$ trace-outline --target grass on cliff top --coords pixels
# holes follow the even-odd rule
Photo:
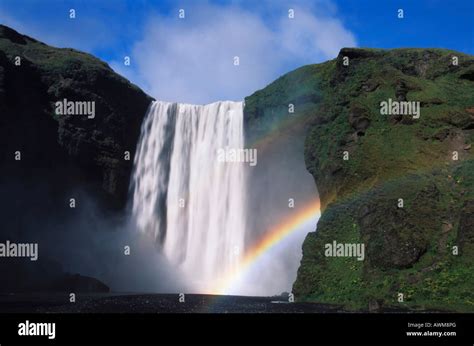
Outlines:
[[[43,70],[48,75],[55,80],[58,78],[72,78],[77,82],[102,73],[110,78],[118,78],[129,84],[134,88],[138,88],[125,78],[116,74],[105,61],[104,62],[90,54],[69,48],[57,48],[49,46],[36,40],[20,34],[9,28],[0,25],[0,51],[4,52],[9,59],[13,62],[16,56],[22,57],[22,63],[30,63]]]

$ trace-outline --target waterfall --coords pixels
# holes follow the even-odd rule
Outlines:
[[[243,163],[219,162],[218,151],[227,148],[240,149],[244,148],[243,113],[243,103],[226,101],[213,103],[208,105],[196,105],[161,102],[157,101],[152,104],[143,122],[134,162],[134,167],[131,182],[131,201],[133,218],[138,229],[153,236],[170,262],[178,266],[194,285],[193,289],[204,292],[210,289],[212,282],[238,265],[243,252],[246,214],[245,209],[245,197],[246,185]]]

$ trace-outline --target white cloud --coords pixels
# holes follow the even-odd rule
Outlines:
[[[346,29],[338,19],[327,17],[317,17],[303,8],[295,8],[295,20],[289,20],[285,18],[280,21],[280,29],[278,33],[280,42],[287,53],[298,60],[302,60],[311,61],[332,58],[336,56],[341,48],[347,46],[355,46],[356,44],[353,34]]]
[[[207,103],[223,99],[240,100],[266,85],[276,78],[290,69],[304,64],[320,62],[335,57],[341,47],[357,45],[354,37],[333,14],[329,16],[316,15],[317,8],[294,7],[295,19],[289,19],[287,12],[282,11],[281,18],[273,23],[264,20],[260,11],[256,13],[237,6],[220,6],[208,4],[198,6],[186,6],[186,19],[179,19],[177,9],[172,16],[152,15],[145,29],[143,38],[135,44],[132,56],[132,65],[130,69],[124,67],[122,62],[111,63],[114,68],[142,87],[154,97],[160,100],[194,103]],[[234,66],[234,56],[239,56],[240,66]]]

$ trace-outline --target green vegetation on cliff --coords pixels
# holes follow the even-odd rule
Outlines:
[[[280,116],[288,116],[282,109],[294,102],[296,118],[303,119],[307,127],[305,157],[307,168],[314,177],[320,194],[323,212],[316,231],[308,235],[303,246],[303,257],[293,291],[299,300],[342,304],[349,309],[377,309],[382,307],[474,311],[474,275],[471,268],[474,263],[474,157],[471,145],[474,139],[474,57],[457,52],[439,49],[410,49],[382,50],[345,48],[336,59],[322,64],[303,67],[284,76],[246,100],[246,121],[251,124],[264,124],[267,114],[275,112],[275,105],[280,105]],[[325,243],[364,243],[366,255],[362,262],[353,257],[346,258],[326,257],[324,253]],[[420,102],[420,118],[415,120],[412,115],[381,115],[380,102],[390,100]],[[459,255],[453,254],[453,247],[457,247]],[[398,301],[399,293],[403,294],[403,302]],[[349,65],[344,65],[344,57],[348,57]],[[403,198],[403,207],[399,207],[399,200]],[[458,157],[453,159],[454,151]]]

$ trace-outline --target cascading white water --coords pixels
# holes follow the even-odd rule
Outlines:
[[[243,149],[244,145],[243,120],[243,103],[226,101],[202,106],[157,101],[152,104],[143,123],[134,163],[134,170],[131,184],[133,217],[140,231],[152,234],[162,246],[164,253],[171,262],[179,266],[193,285],[193,290],[203,292],[212,290],[212,283],[238,264],[243,251],[245,230],[245,178],[244,165],[240,163],[219,162],[218,151],[226,148]]]

